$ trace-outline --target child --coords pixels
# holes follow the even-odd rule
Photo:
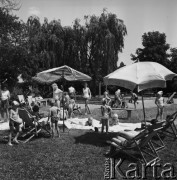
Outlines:
[[[119,123],[119,121],[118,114],[114,113],[116,114],[113,114],[112,119],[112,127],[114,125],[118,125]]]
[[[157,94],[157,96],[155,100],[155,104],[157,105],[157,112],[156,119],[157,119],[159,115],[161,120],[163,119],[164,102],[164,98],[162,97],[163,93],[163,91],[159,91]]]
[[[73,110],[75,106],[75,101],[73,96],[72,95],[69,101],[68,112],[69,119],[70,117],[71,119],[73,112]]]
[[[67,109],[69,109],[69,105],[70,97],[66,91],[64,94],[64,105],[65,109],[69,110]]]
[[[105,98],[106,102],[106,106],[107,104],[109,107],[111,100],[112,99],[108,96],[108,92],[106,91],[104,92],[103,101]]]
[[[58,121],[60,120],[59,115],[60,109],[55,105],[55,101],[53,100],[51,100],[50,103],[51,107],[49,111],[48,122],[51,118],[51,125],[52,133],[52,137],[54,137],[54,125],[55,127],[56,132],[57,130],[58,137],[60,137],[60,133],[58,125]]]
[[[121,108],[128,108],[127,102],[126,102],[124,94],[121,95],[122,99],[120,100],[122,100],[122,104]]]
[[[102,103],[101,110],[102,116],[101,120],[102,126],[102,134],[104,130],[104,126],[106,126],[106,133],[108,133],[109,123],[109,119],[111,115],[111,107],[106,105],[106,100],[103,100]]]
[[[18,111],[18,107],[19,103],[17,101],[13,101],[12,104],[12,108],[10,109],[9,116],[10,117],[9,124],[10,129],[9,134],[9,138],[8,145],[12,146],[12,133],[15,132],[16,132],[16,135],[14,139],[13,140],[14,143],[19,144],[18,140],[17,139],[19,135],[20,130],[21,132],[20,127],[21,122],[22,124],[22,120],[19,116]]]
[[[131,97],[129,101],[129,102],[133,102],[134,104],[135,110],[136,108],[136,102],[138,105],[137,99],[138,101],[138,97],[137,94],[132,91],[129,93],[131,93]]]

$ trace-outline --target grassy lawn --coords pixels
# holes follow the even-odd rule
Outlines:
[[[39,138],[35,138],[31,141],[26,144],[14,145],[13,147],[9,147],[6,143],[6,141],[1,137],[5,134],[0,133],[0,180],[8,180],[15,179],[13,180],[32,179],[36,180],[41,179],[52,180],[76,180],[80,179],[87,180],[103,180],[104,178],[105,158],[104,154],[109,147],[105,142],[107,140],[112,138],[116,134],[110,133],[109,135],[97,133],[89,131],[71,130],[69,134],[67,132],[61,134],[61,138],[50,138],[41,134]],[[169,138],[165,138],[164,141],[166,148],[161,151],[160,150],[161,164],[169,163],[173,164],[176,175],[177,175],[177,151],[176,153],[177,142],[173,141]],[[143,115],[142,110],[137,110],[132,113],[132,117],[131,122],[139,122],[143,119]],[[146,115],[148,119],[155,117],[156,113],[156,108],[150,108],[146,110]],[[177,105],[172,105],[165,109],[165,115],[173,113],[177,109]],[[101,118],[100,117],[100,110],[94,109],[92,112],[92,116],[97,119]],[[123,169],[126,170],[128,168],[126,163],[135,162],[130,158],[126,157],[125,163],[123,165]],[[125,118],[127,114],[123,112],[120,114],[121,122],[128,122]],[[148,172],[147,179],[152,179],[152,173],[150,169]],[[123,153],[118,155],[122,157],[125,157]],[[121,179],[119,176],[117,179]]]

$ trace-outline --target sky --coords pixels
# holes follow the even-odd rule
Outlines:
[[[122,62],[127,65],[132,63],[130,54],[135,54],[136,49],[142,47],[142,35],[147,32],[158,31],[166,34],[166,41],[172,48],[177,47],[177,0],[21,0],[21,7],[19,11],[14,12],[19,18],[26,22],[30,15],[37,15],[42,23],[45,17],[47,17],[49,21],[54,20],[60,19],[62,26],[72,26],[74,20],[77,18],[81,19],[82,24],[85,15],[95,15],[100,16],[103,10],[103,8],[107,8],[108,12],[116,14],[118,18],[123,20],[126,26],[128,34],[125,36],[124,47],[123,52],[119,54],[119,59],[118,64]]]

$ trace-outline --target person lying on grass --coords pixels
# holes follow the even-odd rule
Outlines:
[[[51,108],[49,110],[48,121],[51,120],[52,137],[54,137],[55,133],[56,130],[59,138],[60,136],[60,131],[58,125],[58,121],[60,120],[59,115],[60,110],[55,103],[55,101],[53,100],[51,100],[50,103]]]
[[[12,134],[15,133],[16,133],[15,138],[14,137],[13,142],[17,144],[19,143],[17,139],[21,130],[20,127],[20,123],[21,125],[23,121],[22,120],[19,116],[18,112],[18,108],[19,104],[17,101],[13,101],[12,103],[12,107],[10,109],[9,118],[10,116],[9,125],[10,129],[9,132],[9,136],[8,145],[12,146]]]
[[[101,132],[103,133],[104,131],[104,127],[106,127],[106,133],[108,133],[109,125],[109,119],[111,116],[111,112],[112,110],[110,106],[106,105],[106,101],[104,98],[102,101],[101,112],[102,116],[101,120],[102,128]]]

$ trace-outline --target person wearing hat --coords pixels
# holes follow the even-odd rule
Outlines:
[[[163,119],[164,102],[163,93],[163,91],[159,91],[157,94],[157,96],[155,100],[155,104],[157,105],[157,112],[156,119],[157,119],[159,115],[161,120]]]
[[[9,113],[9,120],[10,118],[9,123],[10,130],[9,133],[9,138],[8,145],[12,146],[12,133],[16,132],[15,139],[14,137],[13,142],[17,144],[19,143],[17,139],[19,135],[20,130],[21,132],[20,128],[20,124],[24,123],[23,122],[21,118],[19,117],[18,110],[19,103],[17,101],[13,101],[12,104],[12,106]]]

